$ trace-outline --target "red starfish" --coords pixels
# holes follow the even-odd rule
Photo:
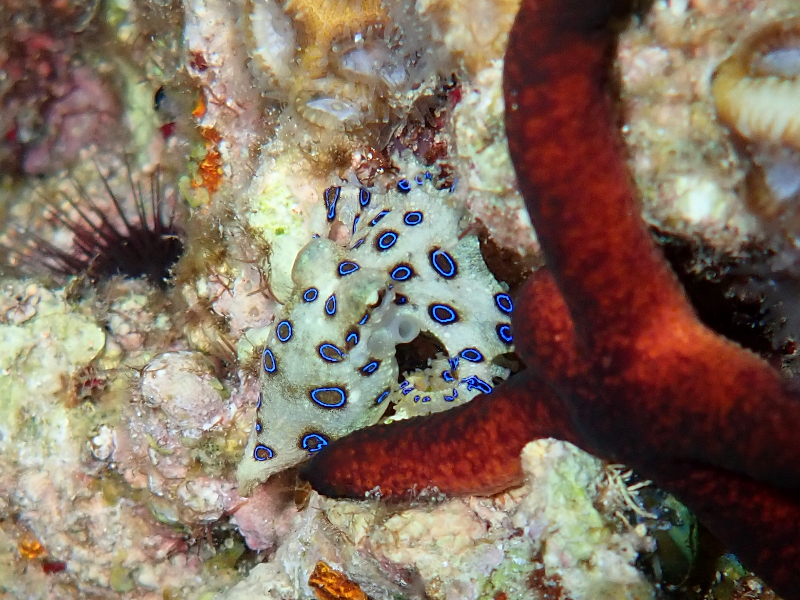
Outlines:
[[[710,331],[698,320],[683,291],[644,226],[618,134],[613,103],[607,92],[616,39],[610,25],[630,12],[630,0],[525,0],[512,30],[506,58],[505,85],[508,138],[521,189],[549,267],[528,281],[518,300],[514,328],[518,352],[531,368],[487,395],[446,413],[363,430],[332,444],[304,469],[304,476],[325,495],[359,497],[378,486],[385,498],[408,497],[410,490],[436,486],[446,494],[493,493],[520,483],[522,476],[519,454],[526,441],[545,436],[566,439],[602,457],[624,462],[676,493],[730,549],[788,599],[800,597],[800,399],[788,392],[776,372],[758,357]]]

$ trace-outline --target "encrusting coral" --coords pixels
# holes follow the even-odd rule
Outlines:
[[[357,496],[378,488],[387,497],[405,497],[413,490],[433,486],[446,493],[486,493],[503,489],[520,482],[519,452],[527,440],[544,435],[568,439],[603,456],[624,461],[680,495],[721,540],[788,599],[800,597],[800,506],[797,502],[800,404],[768,364],[702,326],[644,226],[616,130],[616,119],[607,90],[615,37],[609,25],[627,16],[631,7],[626,1],[571,1],[527,0],[517,18],[506,55],[505,84],[509,143],[522,190],[548,264],[520,295],[514,326],[519,352],[533,369],[452,413],[363,430],[328,446],[303,470],[305,475],[323,494]],[[418,461],[420,455],[437,457],[435,461]]]

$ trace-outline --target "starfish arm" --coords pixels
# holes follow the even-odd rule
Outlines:
[[[577,345],[590,372],[585,381],[600,394],[579,394],[574,407],[578,426],[591,424],[591,442],[622,461],[646,470],[648,461],[660,462],[665,455],[698,460],[784,486],[800,487],[800,435],[800,401],[786,390],[777,373],[758,357],[708,330],[698,319],[672,271],[653,243],[641,217],[637,194],[623,157],[615,113],[607,90],[615,37],[594,18],[603,5],[609,15],[625,7],[625,1],[585,2],[570,0],[567,7],[588,6],[591,28],[555,14],[564,3],[553,0],[526,0],[511,32],[507,54],[505,77],[507,135],[521,188],[550,270],[574,322]]]
[[[334,443],[332,451],[327,448],[305,466],[301,474],[318,491],[330,497],[364,497],[365,493],[379,488],[381,497],[392,499],[407,498],[430,487],[448,495],[493,494],[522,483],[521,452],[525,444],[534,439],[549,437],[572,440],[573,436],[564,406],[547,386],[523,374],[490,393],[448,411],[357,431]],[[527,401],[533,395],[537,402]]]

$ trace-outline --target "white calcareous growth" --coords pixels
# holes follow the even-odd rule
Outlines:
[[[291,274],[295,286],[290,299],[276,319],[261,356],[261,392],[258,399],[256,420],[237,474],[244,491],[278,472],[301,462],[335,439],[379,421],[390,404],[395,404],[393,419],[443,410],[492,390],[495,381],[506,377],[509,371],[496,360],[513,349],[510,326],[511,300],[503,286],[495,280],[483,260],[476,235],[464,234],[463,213],[452,204],[450,191],[435,189],[427,172],[398,182],[397,189],[384,193],[357,186],[328,188],[323,195],[330,229],[347,231],[341,244],[326,237],[314,237],[298,254]],[[398,367],[396,345],[412,342],[423,335],[428,355]]]

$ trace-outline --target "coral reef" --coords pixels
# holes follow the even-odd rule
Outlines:
[[[621,467],[608,468],[566,444],[540,440],[520,454],[529,439],[566,432],[570,418],[550,387],[541,385],[542,404],[523,402],[540,371],[551,381],[580,364],[567,354],[518,374],[519,362],[500,342],[496,326],[509,323],[492,299],[497,292],[515,296],[532,267],[543,263],[506,150],[503,55],[517,0],[326,0],[322,2],[270,0],[130,0],[45,2],[10,0],[0,10],[0,244],[18,251],[20,230],[73,263],[72,274],[50,273],[42,260],[2,255],[0,457],[0,595],[35,598],[122,597],[131,599],[236,597],[507,598],[621,596],[647,599],[665,593],[773,597],[729,557],[715,565],[717,546],[694,548],[691,517],[670,498]],[[484,494],[524,481],[523,487],[491,498],[449,499],[419,487],[412,503],[399,506],[374,497],[348,502],[321,497],[296,481],[296,469],[276,474],[244,496],[235,472],[251,433],[260,391],[269,388],[262,362],[265,345],[281,360],[316,356],[313,345],[296,354],[276,337],[281,321],[292,319],[295,338],[327,332],[306,329],[292,268],[325,247],[361,268],[332,281],[339,286],[378,270],[385,297],[443,297],[462,314],[458,336],[420,334],[409,344],[388,343],[377,376],[390,365],[391,395],[400,401],[382,416],[404,431],[437,400],[403,390],[441,387],[450,358],[473,346],[486,358],[481,364],[459,358],[459,401],[466,395],[469,373],[495,387],[494,374],[515,373],[478,406],[433,415],[427,427],[440,446],[398,445],[402,458],[373,453],[380,443],[355,449],[371,467],[352,474],[389,495],[398,473],[432,465],[455,494],[476,491],[467,466],[483,469]],[[742,188],[753,157],[716,117],[711,87],[713,72],[750,34],[793,15],[795,0],[658,0],[621,34],[619,53],[623,128],[648,217],[667,238],[701,248],[696,276],[727,269],[740,278],[759,278],[764,294],[760,327],[791,355],[796,290],[791,243],[773,250],[774,222],[761,217]],[[96,245],[82,253],[79,240],[106,231],[105,219],[120,233],[151,217],[150,180],[161,172],[164,230],[147,239],[149,265],[161,265],[149,280],[136,270],[101,269]],[[370,190],[374,212],[391,203],[393,211],[371,229],[362,214],[357,227],[375,236],[410,210],[424,213],[421,225],[393,224],[404,254],[381,261],[371,245],[351,250],[359,191]],[[373,338],[404,305],[402,324],[431,325],[425,302],[374,306],[360,333]],[[430,268],[430,243],[458,259],[458,283],[443,284]],[[340,188],[335,220],[328,222],[325,190]],[[419,276],[393,282],[389,273],[405,261]],[[184,254],[173,267],[169,248],[178,233]],[[521,321],[524,357],[531,358],[524,339],[538,334]],[[318,287],[323,266],[303,270]],[[481,443],[463,450],[465,427]],[[742,248],[752,248],[752,261],[741,271]],[[406,196],[395,186],[405,176],[412,187]],[[437,253],[439,269],[449,274],[449,261]],[[785,328],[768,323],[786,313]],[[537,311],[560,310],[543,300]],[[604,245],[588,228],[586,239]],[[291,423],[308,421],[300,410]]]

